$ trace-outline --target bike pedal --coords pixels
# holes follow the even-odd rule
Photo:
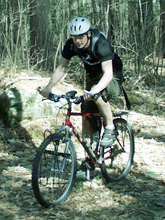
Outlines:
[[[86,171],[80,171],[82,170],[78,171],[77,170],[76,179],[87,180],[89,181],[90,179],[90,170],[87,169]]]

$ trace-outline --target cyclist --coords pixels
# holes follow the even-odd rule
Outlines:
[[[69,23],[68,28],[71,38],[67,40],[62,52],[62,56],[59,64],[52,76],[47,86],[41,92],[43,96],[47,97],[51,91],[52,87],[58,83],[64,75],[65,68],[73,56],[77,56],[83,61],[86,72],[86,90],[90,91],[93,94],[101,94],[95,98],[93,98],[88,94],[84,94],[84,99],[85,101],[82,105],[82,112],[99,111],[102,115],[104,119],[105,127],[104,133],[101,142],[101,146],[106,146],[111,145],[115,141],[117,132],[113,123],[111,108],[109,102],[106,102],[105,97],[108,101],[110,98],[117,97],[121,92],[120,83],[114,78],[113,73],[113,64],[114,54],[112,50],[111,46],[109,42],[101,32],[94,48],[95,52],[93,54],[92,47],[92,42],[96,33],[96,29],[91,29],[91,25],[90,21],[86,18],[82,17],[75,18]],[[99,133],[99,126],[96,126],[96,123],[91,124],[89,120],[84,117],[82,124],[82,131],[83,135],[90,134],[91,139],[96,138],[97,140]]]

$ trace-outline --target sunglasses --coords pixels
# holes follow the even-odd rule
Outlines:
[[[86,34],[82,34],[82,35],[75,36],[71,36],[72,39],[74,40],[79,39],[83,39],[84,38]]]

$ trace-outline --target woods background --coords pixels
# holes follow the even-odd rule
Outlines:
[[[1,43],[0,48],[0,62],[1,68],[11,67],[27,69],[34,68],[40,68],[53,71],[56,66],[63,47],[68,37],[67,26],[70,20],[77,16],[83,16],[88,18],[92,22],[92,27],[100,29],[108,38],[116,51],[123,59],[124,65],[128,72],[132,70],[131,74],[138,74],[138,77],[146,72],[155,76],[163,74],[163,58],[165,58],[165,0],[76,0],[29,0],[25,1],[21,0],[0,0],[0,39]]]
[[[3,103],[0,99],[0,111],[6,109],[4,116],[7,117],[6,110],[14,118],[15,124],[8,127],[0,119],[0,213],[1,219],[11,220],[34,219],[44,220],[57,219],[101,220],[109,219],[113,220],[126,219],[165,219],[165,171],[164,167],[165,155],[165,137],[164,133],[165,123],[165,60],[165,27],[165,0],[25,0],[0,0],[0,97],[9,90],[10,103],[5,95]],[[47,107],[35,89],[39,86],[44,87],[48,82],[49,78],[57,63],[66,40],[69,36],[67,30],[68,22],[76,16],[84,16],[91,20],[93,28],[98,28],[107,35],[115,50],[122,58],[124,65],[124,75],[126,79],[124,83],[131,105],[128,119],[134,131],[135,139],[135,154],[133,167],[127,179],[120,182],[105,184],[100,172],[90,183],[81,181],[74,185],[74,190],[66,202],[46,210],[41,208],[35,199],[31,185],[31,175],[32,163],[38,147],[43,139],[43,133],[47,130],[54,132],[56,123],[56,116],[46,115],[46,111],[39,115],[42,105]],[[78,58],[74,58],[68,68],[68,77],[76,77],[76,84],[60,83],[55,87],[61,91],[66,92],[70,89],[77,89],[77,84],[83,70]],[[81,146],[77,146],[77,142],[73,139],[79,160],[84,160]],[[75,121],[78,129],[82,127],[79,121]],[[27,111],[26,118],[23,112],[23,108]],[[62,120],[60,116],[57,121],[62,124]],[[11,121],[11,116],[6,119]],[[38,118],[32,118],[32,114]],[[35,106],[33,101],[37,101]]]

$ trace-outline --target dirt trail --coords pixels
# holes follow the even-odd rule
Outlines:
[[[40,145],[40,133],[46,128],[52,129],[50,118],[40,119],[26,124],[22,127],[5,128],[0,121],[0,173],[0,215],[1,219],[18,220],[44,219],[69,220],[108,220],[114,219],[118,220],[123,219],[130,220],[135,219],[154,220],[165,219],[165,169],[164,165],[165,157],[165,137],[164,133],[165,125],[165,121],[164,117],[158,116],[146,115],[145,112],[138,113],[132,110],[129,115],[129,121],[135,132],[135,151],[134,164],[128,177],[123,181],[115,183],[107,183],[101,175],[100,170],[97,171],[91,181],[76,181],[73,191],[65,203],[58,204],[55,208],[45,209],[39,205],[33,195],[31,184],[31,173],[32,163],[36,150],[36,146]],[[78,159],[82,159],[83,152],[81,148],[76,146]],[[32,140],[28,137],[32,135]]]

